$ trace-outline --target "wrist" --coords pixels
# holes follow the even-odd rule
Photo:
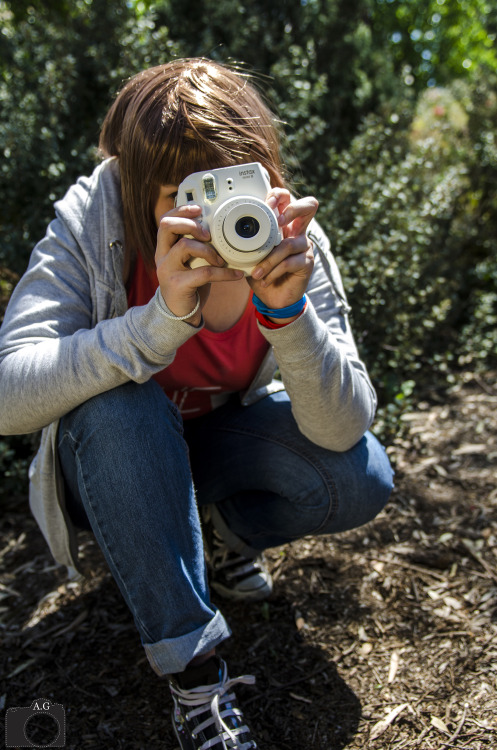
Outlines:
[[[258,313],[277,323],[286,324],[296,319],[303,311],[307,303],[307,298],[305,294],[296,302],[290,305],[280,308],[271,308],[266,305],[259,299],[255,293],[252,294],[252,302]]]
[[[306,306],[304,306],[303,310],[297,315],[287,318],[272,318],[261,313],[255,308],[254,310],[256,318],[262,326],[268,329],[272,330],[276,330],[284,327],[288,325],[296,320],[301,316],[304,311]]]
[[[190,310],[181,315],[179,311],[179,305],[172,308],[165,300],[159,287],[157,291],[157,295],[161,309],[166,316],[170,319],[192,323],[194,319],[201,319],[200,304],[200,296],[198,290],[196,293],[194,302],[189,304]]]

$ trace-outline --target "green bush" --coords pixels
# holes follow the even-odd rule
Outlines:
[[[151,50],[155,51],[156,58],[175,54],[174,45],[169,42],[167,28],[154,31],[149,20],[138,20],[124,0],[109,3],[103,0],[73,2],[69,11],[61,1],[26,7],[21,19],[16,20],[8,4],[0,0],[0,197],[0,225],[2,236],[0,264],[18,272],[24,271],[32,248],[53,216],[53,202],[62,196],[79,175],[90,173],[95,166],[99,127],[114,92],[128,76],[151,63]]]
[[[416,107],[368,116],[348,150],[329,152],[330,188],[321,192],[320,217],[331,236],[353,309],[354,327],[363,354],[380,389],[383,404],[399,402],[411,395],[414,386],[430,386],[444,381],[462,365],[490,367],[496,365],[497,223],[497,152],[493,123],[497,114],[497,82],[493,79],[475,86],[458,82],[445,89],[429,89],[420,96]]]
[[[420,92],[428,85],[446,85],[457,79],[465,78],[477,82],[482,69],[497,71],[497,56],[495,46],[495,37],[497,30],[497,7],[488,0],[383,0],[375,0],[372,5],[372,28],[379,45],[388,47],[391,53],[395,69],[408,85]]]

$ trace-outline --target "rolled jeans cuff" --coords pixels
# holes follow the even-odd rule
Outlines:
[[[212,649],[231,635],[231,631],[219,609],[209,622],[192,632],[176,638],[164,639],[152,644],[143,644],[148,659],[155,672],[160,676],[182,672],[193,658]]]

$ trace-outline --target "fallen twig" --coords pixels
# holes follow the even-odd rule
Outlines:
[[[463,709],[463,714],[457,728],[453,734],[449,738],[445,744],[440,749],[443,750],[451,745],[460,733],[466,720],[466,716],[468,708],[468,703],[465,703]]]
[[[473,548],[472,544],[468,540],[463,538],[461,541],[464,546],[471,555],[485,570],[496,583],[497,581],[497,573],[493,569],[484,559],[478,551]]]
[[[23,642],[23,650],[33,642],[41,638],[46,638],[49,634],[52,638],[56,638],[76,628],[85,620],[88,615],[88,610],[84,609],[71,623],[65,626],[58,625],[51,628],[46,631],[40,632],[32,636]]]
[[[278,689],[285,689],[306,681],[319,674],[325,671],[326,667],[325,665],[321,665],[320,667],[313,671],[299,678],[285,683],[281,683],[273,678],[270,679],[270,684],[274,687]]]
[[[424,568],[420,566],[402,561],[398,560],[390,559],[385,557],[381,557],[376,555],[373,559],[379,562],[383,562],[387,564],[391,564],[418,572],[418,573],[431,576],[439,580],[446,581],[447,576],[433,571],[429,568]]]

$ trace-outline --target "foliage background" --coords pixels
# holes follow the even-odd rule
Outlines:
[[[122,81],[140,69],[179,56],[204,55],[225,62],[237,62],[253,73],[285,127],[285,162],[296,191],[316,193],[320,200],[319,218],[331,238],[353,309],[353,324],[360,349],[379,391],[381,404],[378,429],[386,441],[395,429],[400,411],[428,386],[453,383],[461,369],[492,369],[497,360],[497,122],[497,9],[487,0],[277,0],[190,0],[187,14],[181,0],[32,0],[0,1],[0,294],[4,300],[27,263],[31,248],[44,232],[56,200],[79,175],[93,170],[100,122]],[[5,478],[0,493],[24,491],[25,466],[33,449],[32,437],[0,440],[0,466]]]

